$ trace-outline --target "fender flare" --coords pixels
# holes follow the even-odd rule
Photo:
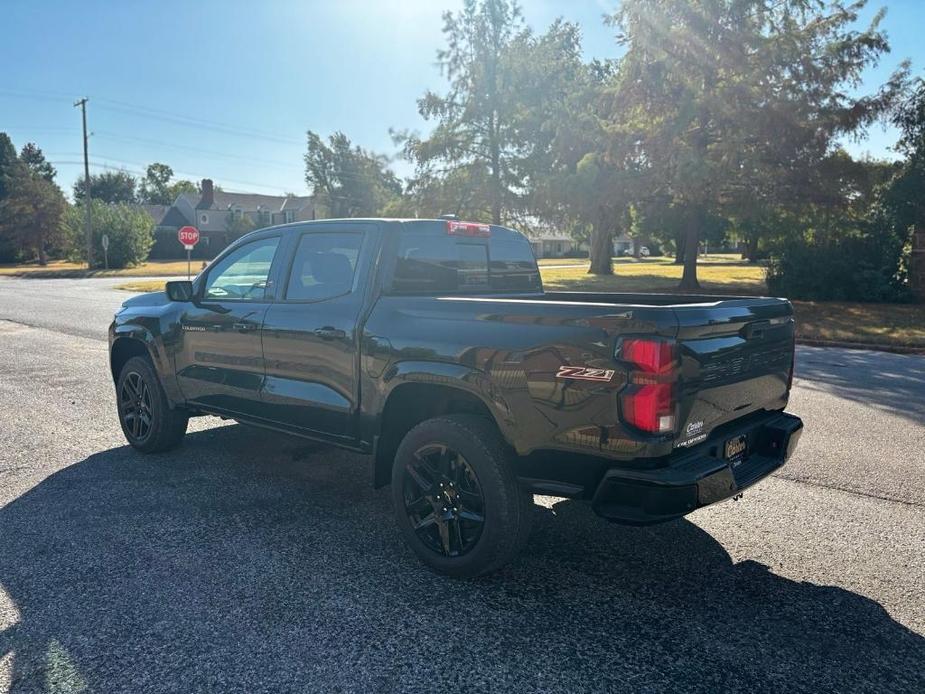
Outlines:
[[[171,375],[169,360],[161,344],[148,327],[134,323],[113,326],[110,350],[110,368],[112,372],[112,353],[116,344],[121,340],[132,340],[144,346],[172,407],[182,403],[183,399],[175,380]],[[112,376],[114,381],[118,379],[118,374],[113,372]]]
[[[475,397],[483,404],[491,415],[505,440],[517,450],[516,435],[517,430],[514,412],[501,390],[483,371],[459,363],[411,360],[395,362],[389,365],[381,380],[381,406],[380,413],[384,411],[389,398],[398,387],[410,383],[454,388]]]

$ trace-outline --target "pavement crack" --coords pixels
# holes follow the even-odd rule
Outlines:
[[[101,337],[95,334],[89,334],[75,330],[63,329],[45,325],[34,324],[10,318],[0,317],[0,323],[7,323],[31,329],[48,331],[73,337],[78,337],[91,340],[104,342],[108,342],[108,336]]]
[[[787,481],[814,487],[842,492],[867,498],[891,502],[913,507],[925,507],[925,503],[917,501],[910,501],[880,494],[865,492],[843,486],[832,484],[827,484],[809,480],[790,477],[775,474],[775,478]]]

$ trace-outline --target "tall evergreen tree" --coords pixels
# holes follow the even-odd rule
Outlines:
[[[29,142],[24,145],[20,154],[20,159],[34,176],[40,177],[48,182],[53,182],[57,172],[55,168],[47,161],[41,149],[34,143]]]
[[[417,179],[434,182],[447,176],[468,181],[472,198],[484,201],[486,212],[492,223],[499,224],[520,206],[514,189],[521,184],[514,179],[511,163],[519,137],[513,126],[518,90],[511,67],[512,44],[526,33],[518,5],[507,0],[467,0],[459,13],[445,12],[444,17],[445,48],[438,51],[438,62],[450,88],[443,96],[429,90],[418,102],[418,110],[425,119],[437,123],[427,138],[406,136],[405,152],[418,166]]]

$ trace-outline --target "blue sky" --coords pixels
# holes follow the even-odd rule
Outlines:
[[[152,161],[168,162],[182,178],[210,177],[226,189],[268,193],[305,192],[302,161],[305,131],[310,128],[325,135],[340,129],[361,146],[394,155],[389,127],[427,130],[416,111],[416,100],[427,88],[442,89],[443,82],[435,63],[435,52],[443,44],[441,11],[459,8],[455,0],[343,0],[325,3],[308,0],[147,2],[0,0],[0,26],[4,27],[0,51],[0,130],[9,132],[17,148],[28,141],[37,141],[59,170],[58,182],[67,193],[82,169],[79,110],[72,107],[74,99],[87,95],[91,161],[99,167],[122,167],[136,174]],[[603,0],[523,0],[526,23],[541,32],[558,16],[581,24],[587,57],[606,57],[618,54],[611,30],[600,21],[617,3]],[[894,51],[866,75],[866,88],[880,83],[903,58],[912,58],[914,73],[924,75],[925,47],[920,35],[925,23],[925,2],[893,0],[869,5],[866,17],[885,4],[889,9],[884,23]],[[887,157],[896,134],[875,125],[864,141],[846,144],[852,153]],[[411,172],[407,162],[396,161],[393,166],[401,175]]]

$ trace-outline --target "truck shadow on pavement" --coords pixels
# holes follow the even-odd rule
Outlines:
[[[925,691],[925,639],[892,620],[879,604],[847,590],[789,580],[750,560],[734,564],[722,545],[688,520],[642,530],[605,524],[580,502],[561,502],[551,511],[538,508],[534,534],[521,559],[497,575],[474,582],[453,581],[428,573],[402,544],[393,523],[387,493],[370,489],[367,459],[236,425],[190,434],[179,452],[146,458],[125,447],[103,451],[58,472],[0,510],[0,688],[6,673],[11,691],[358,691],[510,690],[521,691],[696,690],[791,691]]]
[[[834,394],[843,398],[874,406],[920,424],[925,424],[925,357],[918,355],[906,355],[860,350],[835,349],[800,346],[797,351],[795,376],[801,386]]]

